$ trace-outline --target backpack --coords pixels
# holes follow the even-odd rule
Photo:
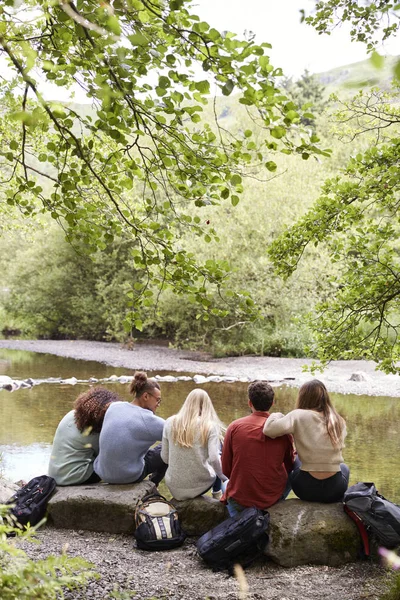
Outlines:
[[[7,500],[6,505],[11,505],[8,517],[18,526],[25,527],[28,525],[33,526],[39,523],[45,516],[48,502],[56,487],[56,481],[51,477],[44,475],[32,479],[26,484],[17,490],[12,497]]]
[[[263,555],[265,547],[269,539],[267,532],[269,524],[269,513],[253,507],[245,509],[236,516],[228,518],[198,539],[197,544],[197,551],[200,556],[215,572],[226,569],[232,575],[234,564],[239,563],[244,567],[248,566],[259,557]]]
[[[135,515],[135,527],[134,536],[139,549],[152,551],[161,550],[168,550],[181,546],[186,538],[186,534],[183,530],[181,526],[176,508],[162,496],[158,494],[150,494],[137,504]]]
[[[384,547],[392,549],[400,545],[400,506],[388,500],[378,493],[373,483],[364,483],[360,482],[350,487],[345,493],[343,501],[345,511],[356,523],[358,527],[362,538],[365,556],[370,556],[370,551],[368,533],[373,534]]]

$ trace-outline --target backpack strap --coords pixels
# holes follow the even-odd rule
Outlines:
[[[358,529],[361,536],[363,547],[364,557],[369,558],[370,556],[370,548],[368,534],[367,530],[362,520],[359,515],[350,509],[344,504],[343,506],[346,513],[356,524]]]

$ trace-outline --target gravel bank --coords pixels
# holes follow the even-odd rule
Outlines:
[[[106,534],[67,531],[45,528],[37,534],[42,543],[38,545],[24,543],[24,547],[32,558],[37,560],[51,554],[57,554],[68,543],[67,555],[80,556],[92,562],[101,578],[90,583],[86,590],[65,593],[66,600],[100,600],[114,598],[144,600],[162,599],[185,600],[232,600],[240,598],[237,581],[223,573],[214,573],[205,567],[196,554],[193,540],[187,540],[182,548],[167,552],[148,553],[134,549],[133,538],[125,536],[110,536]],[[246,575],[249,588],[248,600],[366,600],[378,600],[384,588],[385,572],[380,566],[360,562],[341,568],[309,566],[286,569],[270,563],[259,563],[246,570]],[[120,596],[115,596],[114,592],[120,592]]]
[[[248,356],[242,357],[227,357],[220,359],[214,359],[207,353],[179,350],[152,344],[136,344],[132,350],[125,349],[121,344],[101,342],[57,340],[0,340],[0,348],[14,349],[53,354],[64,357],[101,362],[116,367],[123,367],[129,369],[141,369],[156,372],[186,372],[199,374],[244,377],[251,380],[264,379],[277,382],[284,381],[289,385],[297,387],[312,377],[310,373],[303,373],[303,366],[311,364],[311,360],[305,359]],[[333,361],[322,375],[316,375],[326,383],[329,391],[348,394],[363,394],[367,395],[400,397],[400,375],[387,375],[375,370],[375,364],[371,361]],[[364,375],[364,381],[350,381],[350,375],[361,371]]]

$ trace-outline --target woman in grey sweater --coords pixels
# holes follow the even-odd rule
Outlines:
[[[221,487],[221,482],[227,479],[222,472],[220,453],[222,432],[224,428],[216,413],[209,396],[204,390],[194,389],[188,396],[179,412],[167,420],[164,429],[161,456],[164,462],[168,464],[166,475],[166,483],[173,497],[180,501],[193,498],[204,493],[213,487],[213,497],[218,499],[222,496]]]
[[[151,479],[157,485],[164,476],[167,467],[160,457],[161,445],[151,448],[154,443],[161,440],[165,421],[161,418],[154,415],[161,402],[161,393],[159,384],[156,380],[147,378],[146,372],[136,372],[129,388],[135,399],[131,402],[117,402],[112,405],[112,410],[107,411],[100,437],[100,447],[99,454],[95,461],[95,470],[105,482],[113,484],[123,484],[140,482],[149,474]]]

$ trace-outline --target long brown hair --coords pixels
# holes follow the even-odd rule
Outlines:
[[[311,409],[323,413],[325,420],[327,432],[334,447],[339,447],[342,440],[342,436],[345,425],[345,421],[336,411],[332,404],[327,390],[325,386],[321,381],[314,379],[302,385],[299,391],[296,404],[296,408],[303,409]]]

